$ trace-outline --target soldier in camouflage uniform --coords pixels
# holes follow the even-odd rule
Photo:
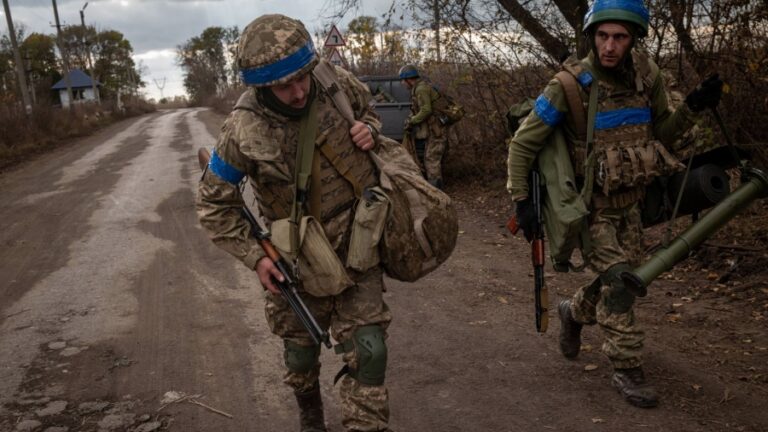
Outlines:
[[[411,90],[411,109],[412,115],[405,121],[405,129],[410,130],[413,135],[416,153],[426,172],[426,178],[433,185],[439,188],[443,187],[442,172],[442,161],[447,145],[447,131],[434,108],[435,103],[441,96],[434,86],[420,76],[418,69],[412,65],[404,65],[399,72],[399,77],[406,87]]]
[[[271,280],[283,278],[255,239],[248,235],[251,229],[239,210],[244,203],[238,186],[247,176],[255,193],[258,209],[268,225],[279,219],[289,218],[295,189],[294,177],[300,122],[312,104],[316,104],[317,130],[306,213],[318,220],[336,254],[344,262],[350,238],[350,228],[357,199],[352,186],[325,154],[328,148],[351,169],[345,175],[352,175],[364,188],[378,184],[373,163],[367,152],[375,147],[381,124],[370,108],[370,93],[365,85],[344,70],[336,68],[340,90],[346,93],[358,120],[351,128],[334,104],[328,90],[320,86],[313,72],[319,60],[310,36],[301,22],[281,15],[263,15],[245,27],[239,42],[237,60],[241,79],[248,87],[223,125],[207,171],[199,184],[197,210],[201,224],[207,229],[215,243],[255,271],[265,290],[266,316],[272,331],[284,341],[285,383],[293,389],[299,406],[302,432],[326,431],[318,379],[320,347],[314,343]],[[390,310],[383,300],[383,279],[381,265],[376,265],[363,273],[346,269],[354,284],[339,294],[320,297],[309,295],[299,286],[300,295],[322,328],[329,328],[346,365],[340,384],[342,422],[347,431],[388,431],[388,393],[384,381],[387,360],[386,329],[391,320]]]
[[[560,302],[558,310],[561,319],[560,348],[566,358],[575,358],[580,351],[582,325],[599,324],[606,337],[602,348],[614,367],[612,383],[629,403],[642,407],[654,407],[658,402],[656,391],[645,381],[641,356],[644,334],[636,319],[633,307],[635,297],[625,287],[618,274],[636,264],[642,257],[640,201],[644,194],[644,183],[627,183],[639,172],[645,155],[656,155],[661,161],[668,152],[654,138],[670,145],[692,125],[698,112],[718,104],[723,83],[715,78],[706,81],[686,98],[686,102],[675,111],[669,108],[663,80],[658,68],[642,51],[633,49],[636,40],[647,35],[648,12],[641,0],[595,0],[585,17],[584,32],[592,47],[588,56],[580,60],[572,58],[564,62],[564,69],[577,79],[581,101],[588,101],[591,88],[597,86],[597,111],[594,129],[594,149],[601,163],[594,165],[595,186],[589,206],[588,225],[589,246],[584,250],[586,263],[600,276],[598,283],[580,288],[572,299]],[[569,145],[572,163],[578,182],[585,183],[586,150],[573,125],[564,87],[558,79],[552,79],[538,98],[533,109],[510,142],[507,187],[516,203],[516,214],[525,232],[531,232],[534,222],[532,205],[528,196],[527,176],[538,154],[555,128],[561,128]],[[619,161],[611,176],[611,157],[599,157],[613,153]],[[649,162],[657,163],[656,158],[648,157]]]

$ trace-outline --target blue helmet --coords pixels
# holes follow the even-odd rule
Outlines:
[[[420,75],[418,69],[413,65],[409,64],[402,67],[399,71],[399,79],[418,78]]]
[[[636,25],[639,32],[638,37],[645,37],[648,31],[649,13],[642,0],[595,0],[591,5],[584,18],[583,32],[588,32],[591,26],[598,23],[610,21],[623,21],[632,23]]]

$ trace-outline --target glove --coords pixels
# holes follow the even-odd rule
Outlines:
[[[707,108],[716,108],[722,95],[723,81],[720,79],[718,74],[713,74],[704,81],[686,96],[685,102],[693,112],[700,112]]]
[[[518,226],[523,232],[523,234],[527,241],[532,242],[537,222],[535,212],[531,198],[527,198],[516,202],[515,213]]]

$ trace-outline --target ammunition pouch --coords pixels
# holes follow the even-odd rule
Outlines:
[[[349,247],[346,262],[347,267],[360,272],[364,272],[381,262],[378,247],[382,236],[390,205],[389,199],[379,186],[364,190],[361,198],[357,205],[351,231]]]
[[[602,188],[603,194],[608,195],[622,188],[632,188],[645,186],[651,183],[658,176],[671,174],[684,169],[683,165],[667,151],[659,141],[649,141],[641,145],[610,145],[596,149],[597,169],[595,180],[596,184]]]
[[[328,240],[320,223],[311,216],[306,216],[301,219],[299,227],[295,227],[289,219],[280,219],[273,222],[271,229],[273,244],[283,257],[290,262],[296,262],[300,285],[307,293],[316,297],[336,296],[354,284]],[[293,251],[291,245],[291,230],[295,230],[298,236],[298,251]]]

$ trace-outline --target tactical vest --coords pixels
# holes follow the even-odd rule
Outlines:
[[[366,153],[357,148],[351,138],[348,125],[324,90],[317,86],[318,90],[316,96],[318,123],[316,138],[315,162],[311,173],[320,187],[311,188],[306,211],[310,214],[318,214],[326,235],[335,249],[339,247],[351,221],[351,211],[357,199],[351,185],[331,162],[329,158],[340,158],[349,167],[352,174],[364,188],[376,184],[375,166]],[[249,176],[256,192],[260,212],[270,221],[287,218],[290,214],[295,188],[294,180],[298,143],[299,119],[289,120],[272,112],[259,103],[253,91],[248,91],[240,99],[234,108],[251,111],[264,121],[258,142],[241,144],[241,150],[255,162],[256,175]]]
[[[594,130],[594,149],[596,160],[593,174],[597,189],[592,198],[596,207],[624,207],[641,199],[644,195],[646,186],[659,176],[670,174],[683,168],[682,164],[668,152],[662,144],[653,138],[651,96],[655,75],[650,62],[646,54],[633,50],[634,83],[629,89],[619,89],[604,81],[599,81],[598,99]],[[580,93],[582,101],[587,101],[589,89],[594,80],[587,63],[572,58],[564,63],[564,70],[573,75],[582,87]],[[586,142],[575,139],[572,150],[573,165],[577,176],[583,177],[587,153]]]

